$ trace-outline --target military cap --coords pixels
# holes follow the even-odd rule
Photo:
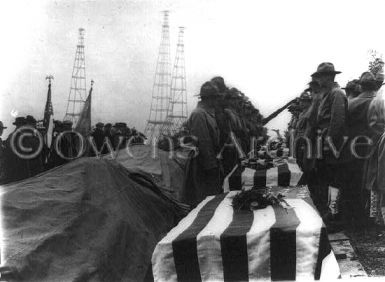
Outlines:
[[[122,128],[127,127],[127,124],[123,122],[117,122],[117,124],[116,122],[114,126],[118,128]]]
[[[98,128],[100,128],[104,127],[104,124],[102,122],[98,122],[95,126]]]
[[[305,91],[303,92],[302,92],[299,98],[300,100],[304,101],[308,101],[312,100],[311,95],[309,92]]]

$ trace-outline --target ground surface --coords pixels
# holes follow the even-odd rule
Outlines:
[[[369,276],[385,276],[385,231],[377,230],[374,228],[368,228],[357,231],[350,231],[344,232],[349,238],[352,245],[358,258],[368,275]]]

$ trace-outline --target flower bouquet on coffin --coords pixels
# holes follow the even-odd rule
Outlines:
[[[239,193],[235,195],[232,201],[232,205],[234,210],[238,211],[243,210],[250,210],[263,209],[271,205],[271,206],[278,205],[282,207],[286,210],[292,208],[284,199],[285,196],[279,193],[275,196],[273,193],[269,192],[264,189],[252,189],[248,190],[243,190]]]

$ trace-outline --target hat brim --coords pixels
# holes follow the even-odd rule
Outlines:
[[[222,95],[219,93],[217,94],[203,95],[204,98],[205,96],[208,97],[210,96],[215,97],[219,97]],[[202,97],[202,95],[200,94],[197,94],[192,96],[196,97]]]
[[[343,72],[337,71],[325,71],[323,72],[316,72],[311,75],[311,77],[313,77],[317,75],[330,74],[339,74]]]
[[[8,127],[0,127],[0,128],[5,129]]]

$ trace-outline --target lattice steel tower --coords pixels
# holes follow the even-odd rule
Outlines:
[[[152,99],[149,117],[145,130],[145,134],[150,142],[154,137],[158,138],[164,125],[166,119],[170,95],[171,68],[170,57],[170,47],[169,24],[168,20],[169,12],[164,10],[164,19],[162,27],[162,33],[161,40],[156,68],[152,93]]]
[[[66,112],[63,120],[69,120],[73,122],[73,127],[75,127],[78,120],[81,112],[83,108],[87,95],[86,90],[86,76],[85,63],[84,40],[84,34],[85,30],[83,28],[79,28],[79,35],[78,44],[76,50],[75,57],[71,79],[71,83]]]
[[[179,27],[178,41],[177,43],[176,54],[172,73],[171,86],[171,91],[169,104],[166,121],[162,130],[162,134],[167,135],[173,135],[181,128],[182,124],[186,121],[188,116],[187,105],[186,78],[185,66],[184,51],[184,27]]]

